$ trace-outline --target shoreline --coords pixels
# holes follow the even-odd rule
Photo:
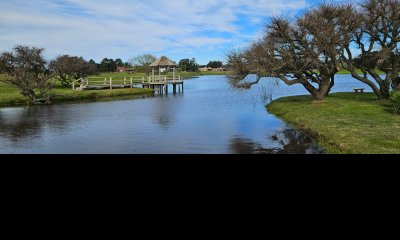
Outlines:
[[[396,134],[400,128],[399,123],[399,115],[392,114],[389,100],[378,100],[373,93],[358,94],[350,92],[343,92],[339,93],[332,93],[321,103],[313,103],[311,97],[307,95],[284,97],[277,99],[266,105],[267,111],[276,116],[300,131],[312,136],[326,153],[343,154],[396,154],[400,153],[400,135]]]
[[[117,100],[129,97],[136,98],[152,96],[154,93],[154,91],[149,89],[135,88],[131,89],[125,89],[103,90],[90,90],[78,91],[70,89],[55,89],[52,103],[48,105],[52,105],[61,103],[88,102],[93,102],[101,100]],[[15,96],[5,100],[0,101],[0,108],[14,107],[29,106],[35,106],[28,103],[26,98],[22,96]]]

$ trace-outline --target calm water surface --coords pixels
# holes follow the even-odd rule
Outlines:
[[[185,81],[185,93],[172,94],[147,98],[85,103],[69,103],[50,106],[0,108],[0,153],[141,153],[234,153],[323,153],[311,138],[296,131],[284,122],[266,111],[265,105],[270,98],[262,97],[272,93],[273,100],[282,96],[308,94],[301,86],[287,86],[281,83],[277,85],[274,80],[269,79],[247,91],[237,91],[230,88],[223,76],[205,76]],[[332,91],[351,91],[354,87],[365,87],[347,75],[341,75],[336,77],[336,85]]]

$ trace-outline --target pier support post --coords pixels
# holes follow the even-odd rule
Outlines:
[[[173,93],[176,94],[176,84],[173,84]]]

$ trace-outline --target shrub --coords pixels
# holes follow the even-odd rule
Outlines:
[[[31,104],[45,103],[47,104],[51,102],[52,94],[52,89],[54,85],[54,81],[52,80],[52,76],[46,66],[46,62],[42,53],[44,49],[40,48],[24,46],[16,46],[12,52],[3,52],[0,56],[0,67],[5,74],[0,81],[10,84],[15,85],[23,96],[28,97]]]
[[[391,95],[391,100],[393,104],[392,107],[394,114],[399,114],[400,112],[400,91],[394,91]]]

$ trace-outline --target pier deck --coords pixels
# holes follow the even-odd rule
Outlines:
[[[72,89],[77,90],[96,90],[107,89],[130,88],[149,88],[155,90],[159,90],[160,95],[164,92],[168,95],[168,86],[172,84],[173,92],[176,93],[177,87],[179,92],[184,90],[184,81],[182,77],[173,75],[175,76],[167,76],[141,77],[117,77],[113,79],[113,77],[92,77],[83,79],[73,82]],[[79,87],[75,86],[79,83]]]

